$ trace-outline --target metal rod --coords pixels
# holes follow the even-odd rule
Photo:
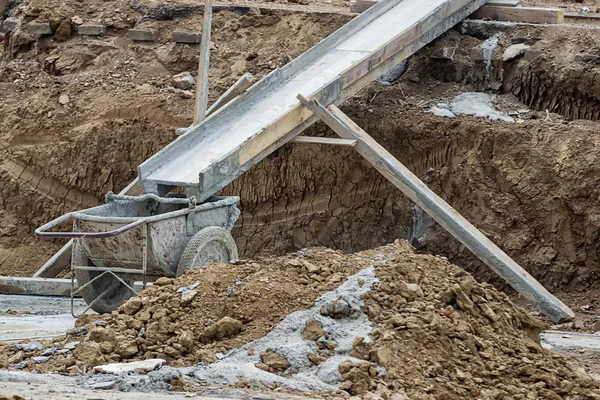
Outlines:
[[[147,265],[148,247],[149,225],[143,225],[142,228],[142,235],[143,257],[142,264],[143,270],[143,289],[147,288],[146,287],[147,281]]]
[[[143,270],[135,269],[113,268],[106,267],[86,266],[75,266],[72,268],[76,270],[87,271],[91,271],[112,272],[126,274],[139,275],[143,275]]]
[[[560,322],[574,318],[574,312],[549,292],[526,271],[441,198],[425,185],[422,181],[333,104],[326,108],[314,99],[309,100],[298,94],[298,99],[342,138],[357,140],[356,150],[381,173],[428,214],[522,295],[539,308],[554,322]]]

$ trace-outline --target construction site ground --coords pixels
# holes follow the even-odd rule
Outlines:
[[[0,395],[40,398],[138,398],[135,391],[161,393],[185,390],[199,398],[228,397],[291,398],[298,394],[327,398],[345,395],[323,383],[318,371],[329,371],[349,394],[389,399],[502,398],[600,398],[600,352],[584,349],[549,351],[536,342],[541,330],[595,334],[600,326],[600,24],[539,25],[465,21],[409,59],[403,75],[394,82],[374,82],[341,106],[342,110],[577,314],[572,322],[554,325],[513,291],[455,239],[424,215],[388,181],[350,149],[298,143],[285,145],[228,186],[222,194],[240,196],[241,215],[233,232],[243,263],[214,266],[151,286],[136,303],[109,315],[87,314],[76,321],[65,316],[63,333],[40,335],[40,349],[22,353],[11,343],[0,344],[0,369],[31,360],[49,349],[65,350],[68,343],[80,344],[44,363],[27,362],[21,371],[0,371]],[[192,124],[194,89],[175,87],[176,74],[197,72],[199,46],[172,43],[171,31],[201,31],[202,9],[193,2],[9,0],[7,12],[24,22],[80,20],[109,26],[106,36],[86,37],[72,33],[38,38],[22,29],[10,35],[0,53],[0,275],[29,277],[65,243],[34,238],[33,229],[67,212],[101,204],[107,191],[119,192],[137,176],[137,166],[177,137],[174,130]],[[219,2],[213,14],[209,99],[212,103],[246,71],[258,78],[287,63],[353,18],[346,1],[277,1],[269,2]],[[514,118],[514,123],[473,116],[439,117],[431,109],[472,91],[489,93],[497,110]],[[56,308],[43,298],[0,297],[0,324],[19,317],[63,318],[70,305],[57,299]],[[160,357],[168,364],[151,375],[113,378],[90,373],[95,365]],[[344,284],[361,294],[350,302],[364,303],[351,328],[339,326],[335,315],[321,312],[329,293],[345,297]],[[600,1],[569,2],[534,0],[523,5],[599,11]],[[128,28],[156,28],[161,35],[156,43],[133,43],[128,37]],[[293,336],[298,350],[279,359],[272,348]],[[243,366],[235,383],[224,378],[228,360]],[[335,137],[324,124],[316,123],[305,135]],[[187,304],[178,290],[198,282],[194,297]],[[504,61],[505,50],[518,43],[526,46],[518,56]],[[480,45],[497,35],[497,44],[489,59]],[[302,335],[312,317],[318,333]],[[352,367],[338,361],[347,356],[359,361]],[[3,341],[15,332],[0,326]],[[303,378],[295,379],[287,368],[296,369]]]

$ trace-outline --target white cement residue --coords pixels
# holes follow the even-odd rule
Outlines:
[[[347,360],[360,361],[350,356],[353,340],[357,337],[368,337],[373,328],[363,311],[364,305],[361,296],[368,291],[372,284],[378,281],[372,266],[350,277],[338,288],[321,296],[310,310],[292,313],[267,335],[231,352],[222,359],[212,364],[196,368],[194,375],[197,379],[214,384],[229,385],[237,383],[241,377],[251,381],[266,384],[276,383],[293,390],[306,391],[336,390],[341,378],[338,369],[339,364]],[[318,351],[317,342],[303,339],[302,334],[307,322],[312,319],[319,321],[323,326],[323,330],[329,335],[328,340],[336,341],[335,355],[317,366],[308,361],[307,355]],[[270,350],[286,357],[292,367],[300,371],[289,378],[257,369],[255,364],[260,362],[260,354]],[[341,308],[347,311],[347,316],[336,320],[320,313],[322,307],[329,308],[332,303],[343,304]],[[253,355],[247,355],[250,348],[254,349]],[[361,287],[358,282],[359,278],[365,281]]]
[[[490,95],[485,93],[470,92],[457,95],[450,103],[450,111],[457,115],[472,115],[478,117],[487,118],[491,120],[499,120],[509,122],[514,122],[514,119],[506,114],[495,109]]]

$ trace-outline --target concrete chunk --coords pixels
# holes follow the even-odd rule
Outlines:
[[[174,31],[172,34],[172,41],[175,42],[180,43],[197,44],[201,43],[201,32],[191,32]]]
[[[1,24],[1,28],[0,31],[8,33],[8,32],[12,32],[16,30],[21,27],[21,22],[19,19],[15,18],[8,18]]]
[[[88,24],[90,25],[82,25],[78,27],[78,34],[82,35],[93,36],[99,36],[106,35],[107,31],[107,27],[104,25],[94,25]]]
[[[159,36],[159,32],[154,29],[129,29],[129,35],[130,39],[134,41],[151,41],[153,42],[157,40]]]
[[[37,35],[49,35],[53,34],[53,30],[48,22],[44,23],[36,23],[32,22],[32,23],[27,24],[26,28],[28,32]]]

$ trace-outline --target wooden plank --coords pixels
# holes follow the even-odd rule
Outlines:
[[[585,20],[591,21],[595,21],[593,22],[600,20],[600,13],[595,13],[583,14],[576,12],[565,12],[565,16],[564,14],[565,19],[570,19],[586,21]]]
[[[523,7],[505,7],[489,6],[485,5],[473,13],[469,18],[478,19],[489,19],[499,21],[505,21],[529,23],[542,24],[562,24],[564,21],[564,10],[557,8],[545,8]]]
[[[217,111],[223,107],[236,98],[250,87],[255,80],[254,76],[250,73],[246,73],[231,86],[207,111],[206,116],[209,116]]]
[[[555,331],[551,331],[543,331],[540,335],[540,343],[544,348],[553,350],[566,349],[564,350],[575,349],[586,349],[600,351],[600,335],[592,334],[586,334],[571,332]]]
[[[378,0],[351,0],[350,3],[350,11],[356,13],[361,13],[365,11],[369,8],[376,4],[377,4]]]
[[[71,279],[65,279],[39,278],[13,277],[0,276],[0,294],[40,295],[43,296],[70,296],[71,290]],[[143,284],[142,282],[134,282],[134,289],[141,292]],[[75,288],[77,288],[77,284],[75,281]],[[152,284],[146,284],[149,286]]]
[[[69,267],[71,260],[71,251],[73,243],[73,239],[71,239],[56,253],[39,268],[33,276],[33,278],[54,278],[60,274],[64,270]],[[120,192],[119,195],[125,195],[136,196],[143,193],[141,186],[139,183],[139,178],[136,177],[133,181]]]
[[[564,321],[574,318],[574,313],[558,299],[548,292],[545,288],[461,215],[430,189],[416,176],[333,104],[326,109],[314,99],[308,100],[299,94],[298,99],[342,138],[357,140],[356,150],[384,176],[435,220],[522,295],[539,308],[554,321]]]
[[[511,7],[515,7],[519,5],[521,1],[517,0],[489,0],[486,2],[486,6],[492,6]]]
[[[297,143],[304,143],[317,144],[334,145],[347,146],[354,147],[358,141],[354,140],[332,138],[317,137],[301,136],[297,136],[290,142]]]
[[[210,54],[211,25],[212,21],[212,0],[206,0],[205,3],[202,30],[201,52],[199,60],[198,73],[196,87],[196,94],[195,111],[194,115],[193,126],[197,125],[206,118],[208,100],[208,74]]]

